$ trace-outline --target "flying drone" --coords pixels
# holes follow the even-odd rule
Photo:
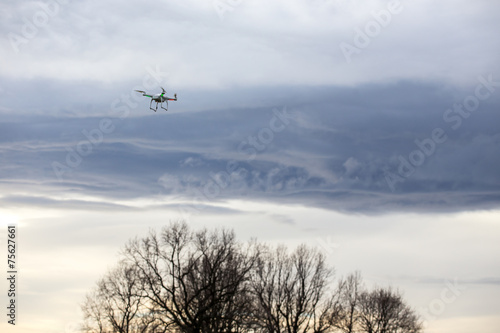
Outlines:
[[[162,91],[162,93],[152,95],[140,90],[134,90],[136,91],[143,94],[143,96],[145,96],[151,98],[150,107],[150,109],[156,112],[158,108],[158,104],[160,104],[160,107],[166,111],[168,111],[168,100],[177,101],[177,94],[174,94],[174,98],[169,98],[171,97],[166,96],[166,92],[164,88],[161,87]],[[154,110],[152,107],[152,102],[155,101],[156,103],[156,107]],[[163,102],[165,102],[167,107],[163,107]]]

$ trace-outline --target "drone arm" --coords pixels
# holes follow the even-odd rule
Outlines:
[[[145,91],[137,90],[134,91],[144,94],[142,95],[148,97],[152,98],[152,95],[148,95]]]

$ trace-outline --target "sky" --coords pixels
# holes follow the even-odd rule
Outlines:
[[[195,228],[223,226],[234,229],[238,237],[294,247],[303,243],[323,249],[338,278],[359,269],[367,285],[396,286],[425,321],[425,332],[492,333],[500,326],[500,68],[499,61],[500,2],[488,0],[470,1],[264,0],[104,1],[44,0],[0,3],[0,243],[6,258],[7,225],[17,225],[18,265],[18,315],[16,327],[0,321],[1,332],[76,332],[82,318],[79,305],[98,279],[112,268],[127,240],[182,218]],[[162,87],[179,98],[165,110],[150,111],[149,100],[133,90],[159,93]],[[2,303],[8,303],[6,279],[2,279]]]

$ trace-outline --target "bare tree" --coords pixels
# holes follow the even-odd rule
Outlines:
[[[87,332],[108,332],[131,333],[141,333],[150,332],[155,326],[156,320],[144,302],[143,292],[143,288],[136,268],[121,261],[118,266],[113,270],[109,272],[98,282],[95,290],[87,296],[86,300],[82,306],[86,322],[85,328]]]
[[[360,295],[359,312],[359,326],[361,332],[372,333],[417,333],[422,331],[422,325],[417,315],[410,307],[406,305],[400,293],[389,288],[377,288],[372,291],[365,291]]]
[[[82,306],[85,319],[84,330],[89,333],[167,333],[353,333],[421,333],[422,326],[418,316],[405,304],[401,295],[389,288],[379,288],[369,291],[364,288],[359,273],[354,273],[339,281],[337,288],[332,291],[328,288],[334,270],[326,265],[325,256],[316,250],[303,245],[290,252],[283,245],[274,248],[252,241],[245,244],[236,241],[234,232],[225,229],[209,231],[205,229],[197,232],[191,231],[185,222],[171,223],[159,233],[152,231],[145,237],[133,239],[126,245],[118,266],[100,279],[92,292],[88,294]]]
[[[250,272],[258,256],[258,250],[254,243],[245,247],[236,241],[233,231],[224,230],[209,232],[205,230],[195,233],[191,232],[186,223],[175,223],[162,230],[161,235],[151,232],[148,237],[130,242],[127,246],[125,252],[128,260],[138,267],[145,289],[145,296],[160,315],[165,328],[173,327],[186,333],[239,332],[245,324],[244,317],[251,313],[251,302],[247,301],[248,295],[247,286]]]
[[[333,300],[329,319],[332,327],[343,333],[354,333],[356,330],[359,318],[359,311],[358,311],[360,299],[360,295],[362,291],[362,279],[359,272],[355,272],[340,280]]]
[[[326,330],[325,321],[326,308],[321,306],[322,302],[326,300],[325,296],[330,276],[334,272],[325,265],[325,256],[315,250],[302,245],[291,254],[282,246],[273,251],[269,249],[260,259],[254,273],[252,284],[256,305],[256,313],[261,331],[276,333],[286,332],[291,333],[321,332]]]
[[[103,310],[104,308],[102,300],[99,296],[99,292],[95,289],[85,296],[85,300],[81,307],[84,317],[84,321],[83,328],[84,332],[93,333],[103,333],[109,331],[109,325],[106,323],[104,311]]]

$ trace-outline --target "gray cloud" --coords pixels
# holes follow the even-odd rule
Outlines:
[[[497,129],[499,99],[497,94],[481,103],[480,107],[455,130],[443,118],[445,110],[462,101],[469,92],[440,84],[403,82],[381,86],[366,85],[353,88],[329,87],[279,87],[271,89],[235,89],[234,94],[250,100],[249,96],[260,96],[268,106],[234,108],[229,105],[219,109],[149,114],[146,101],[132,111],[145,115],[121,119],[113,115],[109,109],[100,111],[101,117],[59,117],[13,115],[1,123],[0,148],[2,155],[1,177],[5,185],[22,179],[34,182],[40,191],[68,190],[73,193],[96,195],[112,200],[118,198],[136,198],[163,195],[189,200],[201,196],[204,204],[231,198],[248,198],[298,203],[345,211],[359,211],[377,213],[403,210],[420,211],[455,211],[498,207],[500,183],[498,171],[500,136]],[[435,128],[442,128],[447,138],[447,142],[435,144],[435,150],[410,176],[400,176],[401,157],[408,161],[413,151],[420,149],[414,140],[425,141]],[[89,133],[99,128],[100,121],[108,116],[114,131],[92,138]],[[282,110],[286,104],[288,116],[281,122],[272,110]],[[62,182],[58,180],[53,168],[54,161],[62,165]],[[388,172],[400,177],[392,190],[387,181]],[[224,92],[215,92],[215,98],[224,101]],[[183,104],[179,102],[172,106],[173,111]],[[269,129],[273,126],[280,129],[276,133]]]
[[[297,0],[272,4],[262,0],[242,3],[226,13],[221,21],[212,1],[185,1],[181,4],[171,2],[133,1],[127,2],[61,1],[58,11],[37,28],[33,36],[23,37],[23,29],[41,9],[38,2],[3,4],[1,49],[10,66],[2,69],[2,76],[19,79],[52,78],[68,81],[88,80],[115,84],[144,76],[145,66],[158,65],[169,73],[168,80],[171,85],[180,88],[197,87],[223,88],[239,85],[247,86],[292,84],[337,85],[387,81],[395,78],[414,79],[441,79],[451,82],[470,83],[481,72],[498,72],[497,54],[500,47],[496,37],[498,4],[490,1],[444,1],[430,8],[427,3],[401,1],[402,12],[392,17],[388,25],[370,39],[369,45],[362,47],[349,67],[339,45],[343,43],[354,43],[358,28],[362,31],[372,22],[377,22],[373,14],[388,10],[387,1],[356,2],[334,1],[309,1]],[[16,34],[27,41],[17,45],[17,54],[9,34]]]

